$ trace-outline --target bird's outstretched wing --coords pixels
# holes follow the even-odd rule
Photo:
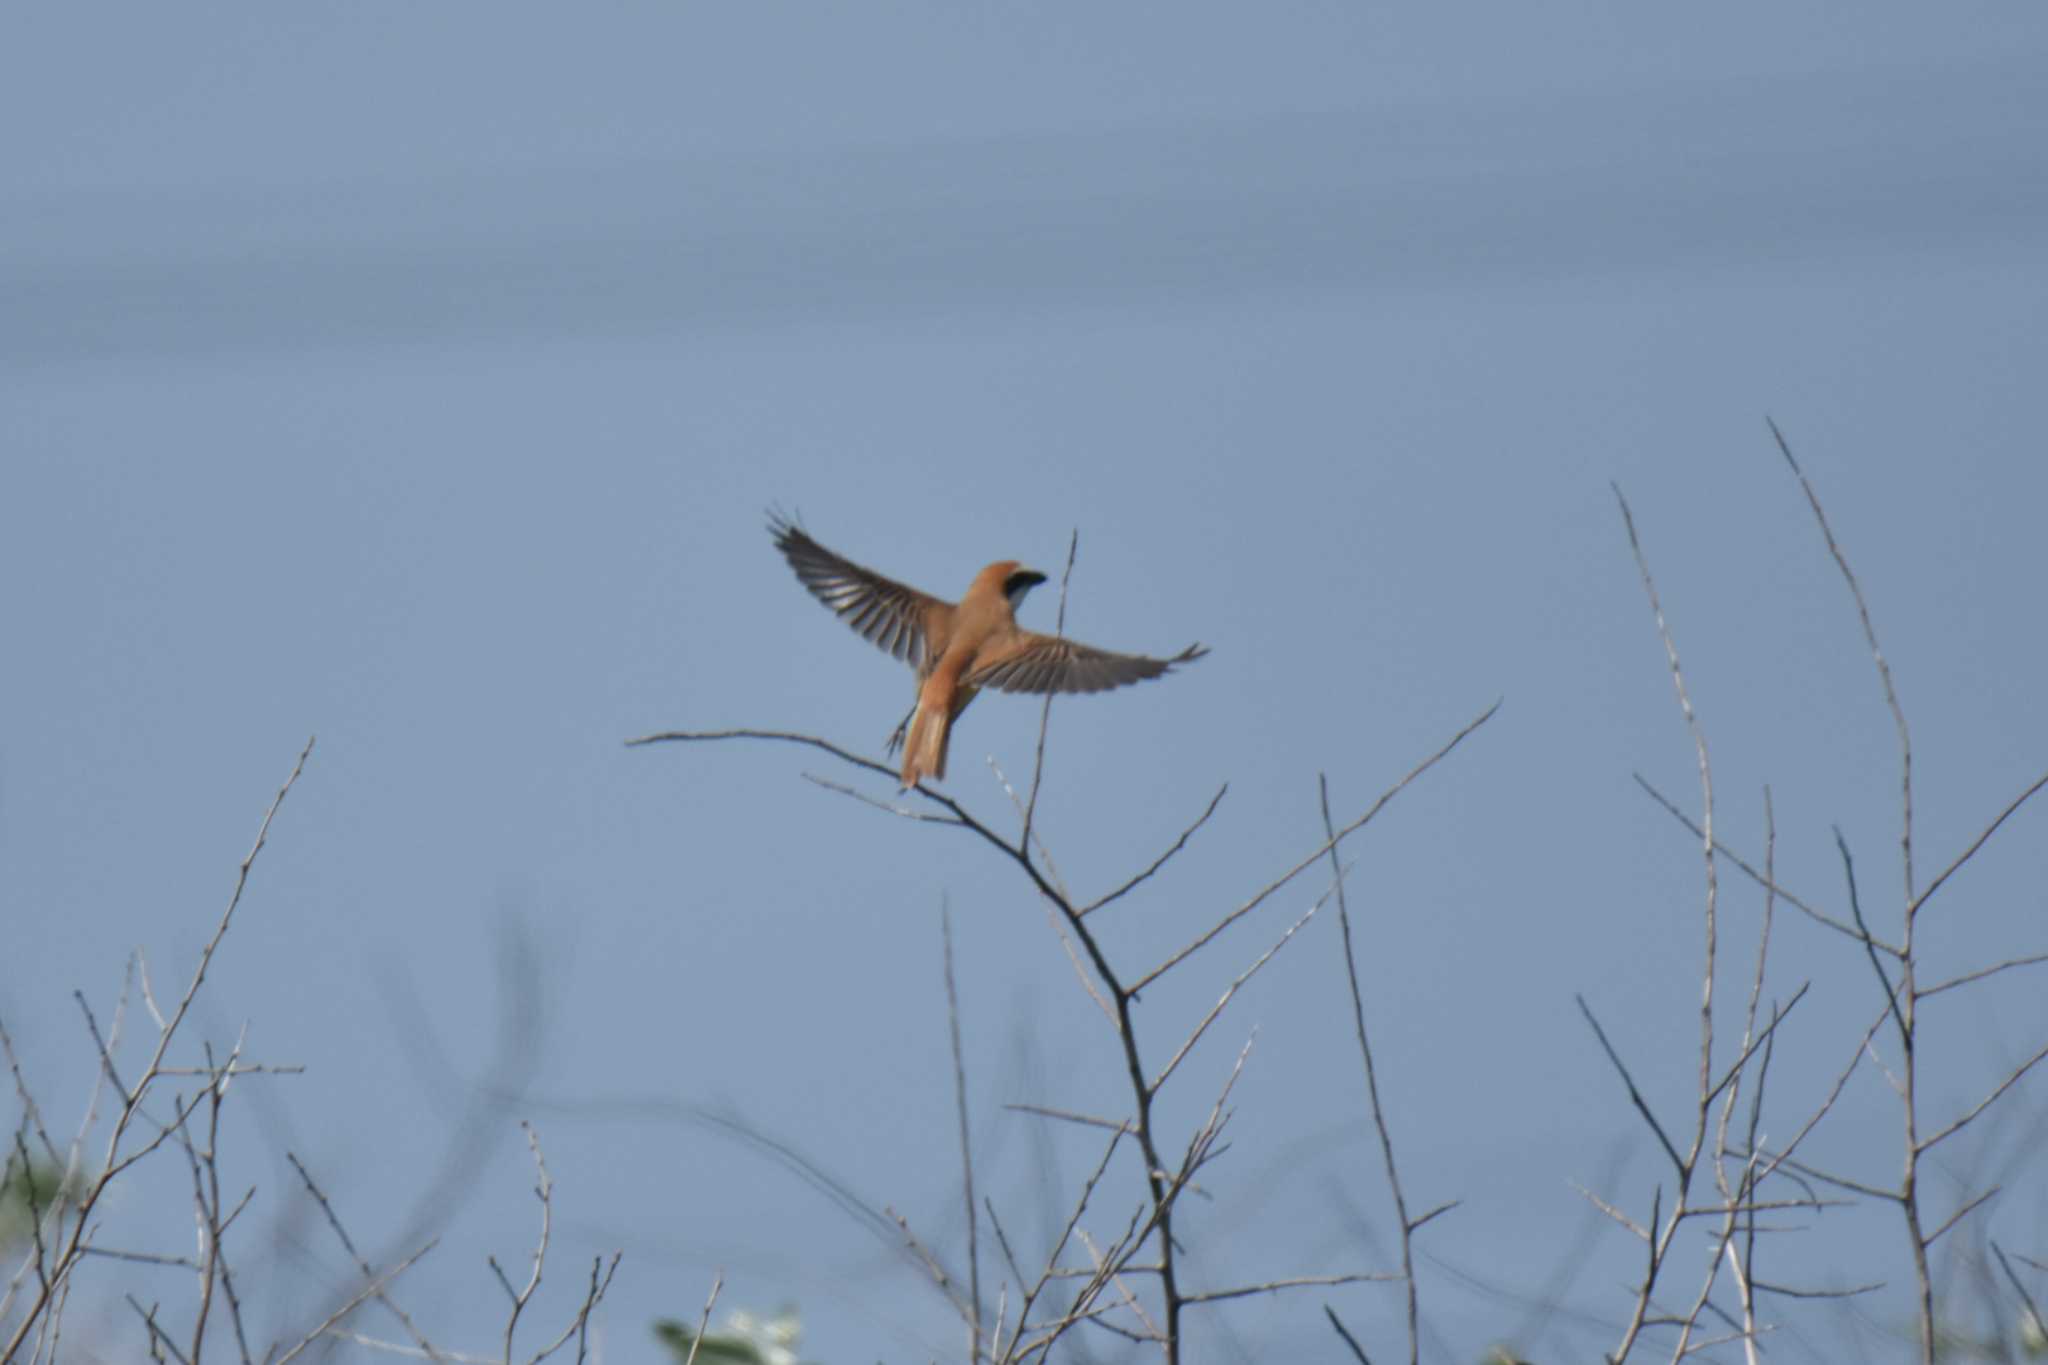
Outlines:
[[[947,606],[939,600],[894,581],[850,561],[821,545],[797,524],[772,514],[768,525],[776,545],[806,588],[859,634],[899,660],[921,670],[930,654],[926,631],[932,609]]]
[[[1158,677],[1177,666],[1198,659],[1209,651],[1198,643],[1168,659],[1111,652],[1067,639],[1026,632],[1020,634],[1014,646],[964,679],[965,685],[1015,693],[1094,693]]]

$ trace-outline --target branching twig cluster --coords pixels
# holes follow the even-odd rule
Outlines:
[[[219,1178],[218,1153],[220,1111],[237,1076],[286,1070],[243,1062],[241,1039],[222,1062],[206,1047],[204,1068],[174,1068],[168,1060],[240,904],[277,812],[300,776],[314,744],[310,740],[263,817],[254,845],[242,861],[227,905],[202,951],[191,980],[167,1016],[157,1005],[144,958],[135,954],[107,1030],[80,991],[73,993],[98,1056],[98,1075],[85,1117],[72,1139],[60,1148],[49,1132],[28,1087],[10,1036],[0,1027],[0,1037],[24,1112],[12,1145],[23,1170],[39,1160],[62,1171],[67,1197],[47,1207],[30,1207],[30,1250],[11,1276],[0,1304],[0,1362],[58,1360],[66,1315],[81,1264],[95,1256],[177,1267],[198,1275],[197,1306],[190,1330],[174,1334],[159,1320],[157,1309],[137,1305],[153,1359],[198,1360],[217,1293],[224,1299],[241,1356],[249,1359],[246,1330],[223,1242],[254,1191],[225,1202]],[[109,1191],[140,1163],[166,1148],[184,1153],[192,1183],[199,1247],[198,1257],[166,1256],[101,1245],[98,1212]],[[118,1058],[134,989],[139,980],[139,993],[157,1033],[147,1061],[132,1081],[124,1079]],[[99,1123],[102,1102],[113,1113],[96,1172],[86,1170],[86,1149]],[[149,1104],[174,1082],[187,1077],[205,1082],[195,1092],[171,1094],[165,1114]]]
[[[1941,1344],[1930,1252],[1942,1237],[1996,1196],[1996,1188],[1962,1194],[1938,1224],[1930,1220],[1921,1176],[1924,1159],[1971,1124],[2048,1057],[2047,1044],[2016,1065],[1975,1104],[1928,1133],[1919,1077],[1923,1000],[2011,970],[2048,961],[2048,953],[2014,957],[1926,986],[1920,985],[1920,916],[1934,896],[2048,780],[2046,774],[2007,804],[1930,883],[1915,887],[1913,757],[1907,720],[1863,593],[1815,492],[1774,423],[1771,432],[1804,493],[1832,559],[1849,587],[1896,731],[1900,760],[1900,847],[1904,893],[1899,933],[1891,940],[1874,933],[1865,917],[1848,842],[1836,831],[1848,913],[1831,912],[1779,885],[1775,868],[1776,832],[1768,788],[1764,793],[1765,853],[1761,870],[1725,845],[1716,831],[1712,774],[1706,741],[1627,501],[1615,492],[1697,758],[1702,806],[1697,820],[1641,778],[1636,780],[1698,840],[1706,878],[1697,1099],[1677,1137],[1648,1105],[1624,1061],[1583,999],[1579,1006],[1673,1172],[1669,1208],[1661,1182],[1653,1193],[1647,1223],[1589,1193],[1588,1198],[1645,1244],[1645,1269],[1613,1361],[1626,1358],[1650,1328],[1671,1332],[1673,1362],[1720,1345],[1739,1343],[1751,1365],[1760,1360],[1760,1340],[1772,1327],[1759,1314],[1760,1295],[1790,1299],[1856,1296],[1880,1287],[1802,1288],[1763,1279],[1758,1269],[1758,1234],[1782,1226],[1782,1215],[1866,1198],[1893,1204],[1901,1214],[1914,1273],[1919,1359],[1933,1365]],[[1781,1143],[1765,1138],[1762,1117],[1776,1031],[1807,992],[1805,984],[1763,1018],[1761,1006],[1774,912],[1779,901],[1856,943],[1878,986],[1882,1003],[1828,1092]],[[1897,1043],[1898,1063],[1886,1073],[1901,1105],[1904,1167],[1895,1184],[1822,1169],[1799,1156],[1802,1145],[1837,1104],[1848,1082],[1887,1026]],[[1764,891],[1761,929],[1735,1056],[1717,1071],[1714,1062],[1719,863],[1734,866]],[[1680,1227],[1695,1221],[1709,1226],[1711,1246],[1701,1283],[1678,1304],[1666,1298],[1673,1241]],[[1712,1177],[1711,1195],[1695,1191],[1703,1165]],[[1731,1304],[1715,1296],[1724,1281],[1734,1296]],[[1840,1197],[1821,1198],[1824,1185]]]
[[[257,1347],[245,1310],[246,1288],[230,1250],[257,1192],[225,1178],[223,1115],[241,1077],[301,1073],[301,1068],[245,1061],[246,1028],[222,1057],[210,1041],[198,1044],[203,1065],[176,1065],[170,1060],[231,926],[275,817],[301,775],[314,746],[310,740],[269,807],[188,985],[168,1012],[158,1002],[145,958],[135,953],[106,1028],[81,991],[73,993],[97,1056],[97,1078],[84,1118],[69,1141],[60,1145],[48,1130],[4,1022],[0,1040],[23,1112],[4,1169],[21,1172],[28,1208],[25,1252],[0,1297],[0,1365],[43,1365],[67,1359],[66,1316],[78,1294],[83,1268],[96,1261],[175,1272],[191,1281],[190,1308],[124,1293],[151,1361],[193,1365],[224,1349],[244,1365],[286,1365],[333,1338],[401,1356],[449,1363],[514,1360],[515,1332],[541,1281],[548,1249],[553,1187],[535,1134],[527,1132],[538,1175],[541,1227],[525,1286],[513,1291],[499,1355],[484,1356],[437,1348],[392,1296],[393,1285],[437,1244],[433,1238],[381,1270],[359,1253],[329,1199],[296,1154],[285,1155],[362,1278],[313,1324]],[[180,1154],[189,1180],[197,1240],[193,1255],[170,1254],[109,1244],[100,1212],[112,1191],[158,1153]],[[575,1342],[577,1361],[588,1359],[590,1317],[605,1297],[620,1258],[596,1259],[586,1288],[566,1327],[523,1360],[534,1365]],[[137,1001],[156,1032],[145,1065],[130,1078],[120,1059]],[[354,1330],[352,1316],[371,1301],[380,1304],[404,1329],[412,1344],[379,1340]],[[96,1167],[88,1166],[87,1147],[106,1128]],[[38,1170],[59,1172],[47,1198]],[[180,1082],[199,1081],[189,1093]]]
[[[968,1199],[968,1283],[964,1287],[899,1216],[903,1237],[969,1329],[975,1361],[1026,1362],[1046,1357],[1077,1326],[1156,1346],[1170,1363],[1182,1359],[1184,1315],[1189,1308],[1290,1288],[1406,1279],[1410,1290],[1411,1358],[1415,1316],[1409,1236],[1443,1208],[1411,1220],[1403,1209],[1403,1272],[1363,1272],[1281,1278],[1205,1290],[1187,1284],[1176,1223],[1177,1204],[1203,1170],[1225,1151],[1231,1093],[1253,1046],[1248,1037],[1198,1127],[1174,1140],[1161,1129],[1159,1095],[1240,991],[1341,890],[1345,869],[1335,861],[1344,840],[1364,827],[1390,800],[1492,717],[1498,702],[1461,729],[1347,824],[1327,827],[1317,848],[1148,968],[1115,964],[1104,947],[1098,918],[1160,871],[1214,814],[1225,793],[1221,789],[1166,850],[1124,881],[1089,901],[1069,892],[1034,822],[1049,709],[1042,715],[1034,778],[1028,798],[1011,791],[1021,830],[1012,840],[951,796],[920,785],[911,791],[918,807],[878,798],[847,785],[812,776],[817,784],[910,820],[962,829],[1002,856],[1042,898],[1087,992],[1109,1020],[1131,1106],[1126,1115],[1092,1115],[1048,1105],[1019,1106],[1039,1116],[1107,1133],[1093,1171],[1083,1183],[1042,1261],[1029,1268],[992,1201]],[[1326,857],[1332,860],[1332,882],[1228,986],[1161,1064],[1145,1055],[1134,1018],[1142,993],[1266,904]],[[814,735],[762,729],[663,732],[628,741],[629,745],[730,740],[780,741],[817,749],[856,769],[893,779],[890,768]],[[1142,1199],[1097,1232],[1086,1226],[1103,1212],[1105,1177],[1124,1148],[1133,1146],[1142,1171]],[[984,1213],[1008,1273],[992,1310],[979,1290],[978,1224]],[[1368,1078],[1390,1180],[1396,1180],[1391,1147],[1370,1081],[1370,1053],[1366,1050]],[[963,1123],[962,1146],[968,1191],[974,1187]]]

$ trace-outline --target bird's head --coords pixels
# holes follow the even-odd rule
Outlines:
[[[999,591],[1013,613],[1018,609],[1031,589],[1046,581],[1046,574],[1024,567],[1019,561],[1000,561],[989,565],[977,576],[974,589],[984,591]]]

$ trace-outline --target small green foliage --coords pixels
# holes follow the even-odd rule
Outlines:
[[[47,1216],[55,1205],[68,1202],[75,1194],[75,1185],[67,1184],[60,1168],[49,1162],[25,1162],[18,1150],[9,1154],[0,1170],[0,1249],[9,1248],[31,1236],[35,1218]]]
[[[795,1308],[786,1308],[767,1320],[740,1309],[729,1314],[720,1330],[706,1332],[699,1340],[694,1326],[675,1319],[658,1320],[654,1327],[655,1338],[670,1350],[678,1364],[689,1360],[693,1341],[696,1347],[696,1365],[801,1365],[795,1349],[801,1337],[800,1316]]]

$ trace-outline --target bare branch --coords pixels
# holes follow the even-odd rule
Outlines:
[[[1881,679],[1884,695],[1897,731],[1901,755],[1901,789],[1902,815],[1901,846],[1906,901],[1910,907],[1915,901],[1912,843],[1913,806],[1912,795],[1912,752],[1907,722],[1893,682],[1892,674],[1877,639],[1863,591],[1835,537],[1819,499],[1774,420],[1767,418],[1767,424],[1786,462],[1798,480],[1823,535],[1827,547],[1851,591],[1869,648]]]
[[[2010,816],[2014,814],[2031,798],[2048,785],[2048,772],[2044,774],[2010,802],[1973,840],[1953,861],[1938,874],[1909,906],[1909,914],[1917,914],[1954,873],[1961,869],[1988,841]]]
[[[1057,866],[1056,861],[1041,831],[1034,828],[1027,837],[1020,837],[1018,847],[1027,851],[1034,848],[1042,861],[1048,878],[1057,889],[1063,902],[1072,905],[1073,899]],[[1025,796],[1019,794],[994,755],[989,755],[986,761],[999,786],[1010,800],[1021,822],[1028,814]]]
[[[0,1019],[0,1054],[4,1054],[13,1080],[23,1116],[23,1125],[35,1133],[51,1164],[61,1166],[65,1160],[45,1128],[40,1110],[29,1089],[11,1036],[6,1029],[4,1019]]]
[[[1868,955],[1870,963],[1881,984],[1887,1005],[1898,1029],[1902,1042],[1910,1049],[1912,1041],[1910,1028],[1900,1008],[1897,991],[1877,956],[1860,908],[1852,857],[1839,827],[1835,827],[1833,832],[1839,853],[1843,863],[1851,909]]]
[[[1709,1104],[1725,1090],[1731,1087],[1752,1056],[1769,1042],[1778,1027],[1805,996],[1811,983],[1803,983],[1783,1008],[1774,1010],[1772,1021],[1760,1034],[1746,1044],[1719,1081],[1706,1093]]]
[[[152,1357],[162,1359],[160,1352],[166,1351],[182,1365],[190,1365],[187,1356],[177,1348],[176,1344],[156,1321],[156,1305],[145,1311],[139,1302],[132,1295],[124,1295],[126,1301],[143,1321],[151,1344]]]
[[[431,1353],[420,1348],[374,1337],[337,1327],[330,1328],[326,1334],[329,1338],[348,1342],[376,1352],[412,1358],[444,1362],[444,1365],[498,1365],[498,1358],[448,1351]]]
[[[1690,697],[1674,639],[1662,606],[1648,562],[1640,543],[1631,510],[1618,484],[1613,485],[1629,541],[1671,672],[1677,700],[1694,746],[1702,796],[1700,831],[1705,878],[1705,934],[1703,984],[1701,1000],[1699,1087],[1703,1097],[1707,1095],[1712,1068],[1713,1022],[1713,996],[1717,948],[1718,879],[1714,845],[1714,791],[1707,742]],[[1681,1170],[1681,1180],[1690,1166]],[[1710,1100],[1703,1098],[1703,1109]]]
[[[81,1249],[81,1258],[95,1257],[126,1262],[197,1271],[201,1264],[191,1257],[176,1255],[131,1251],[95,1246],[87,1246]]]
[[[957,825],[958,821],[949,817],[916,811],[804,770],[799,776],[826,790],[849,797],[890,814],[915,821],[926,823]]]
[[[820,749],[850,764],[876,773],[893,781],[899,774],[880,762],[857,755],[837,745],[818,737],[801,733],[750,728],[734,728],[714,731],[673,731],[653,733],[624,741],[625,747],[641,747],[659,743],[720,741],[731,739],[758,739],[794,743]]]
[[[1220,787],[1200,816],[1182,832],[1171,846],[1143,870],[1110,892],[1079,909],[1078,913],[1086,916],[1121,898],[1154,875],[1174,856],[1184,848],[1193,834],[1199,830],[1215,812],[1228,789],[1228,782]]]
[[[1923,1000],[1946,991],[1984,979],[2007,970],[2041,964],[2048,961],[2048,953],[2041,953],[2008,959],[1987,967],[1959,975],[1932,986],[1919,989],[1917,993],[1919,999]]]
[[[1620,1225],[1646,1244],[1652,1241],[1652,1235],[1650,1231],[1632,1219],[1624,1212],[1576,1182],[1567,1182],[1577,1192],[1602,1213]]]
[[[699,1348],[707,1330],[709,1319],[722,1288],[723,1280],[722,1269],[715,1273],[714,1280],[700,1316],[698,1328],[692,1339],[690,1350],[684,1365],[695,1365]]]
[[[287,1159],[321,1209],[329,1226],[349,1256],[356,1264],[366,1283],[377,1283],[380,1277],[367,1260],[360,1254],[325,1194],[295,1153],[286,1151]],[[397,1320],[417,1344],[421,1357],[436,1362],[456,1359],[453,1355],[438,1351],[428,1340],[406,1312],[393,1300],[380,1290],[377,1299]]]
[[[978,1252],[977,1210],[969,1126],[967,1086],[961,1037],[950,913],[942,901],[941,921],[943,952],[943,970],[955,1083],[958,1136],[961,1157],[970,1280],[970,1364],[982,1356],[981,1306],[982,1300]]]
[[[1141,1325],[1141,1331],[1133,1334],[1136,1339],[1169,1343],[1169,1338],[1150,1318],[1136,1294],[1122,1279],[1123,1249],[1138,1245],[1134,1231],[1143,1212],[1141,1208],[1134,1213],[1132,1224],[1106,1253],[1097,1247],[1085,1229],[1077,1229],[1076,1235],[1089,1252],[1098,1269],[1098,1282],[1104,1282],[1116,1289],[1124,1306]],[[1177,1307],[1189,1301],[1184,1295],[1173,1300]],[[1177,1346],[1177,1333],[1171,1340],[1172,1345]]]
[[[278,1358],[274,1365],[287,1365],[315,1341],[328,1332],[363,1303],[385,1292],[389,1285],[436,1246],[439,1239],[433,1239],[372,1282],[366,1285],[355,1295],[331,1313],[324,1321],[297,1344]]]
[[[1033,778],[1023,817],[1020,845],[1027,848],[1031,845],[1034,817],[1042,782],[1050,708],[1055,695],[1049,689],[1043,698],[1034,762]],[[1071,532],[1069,550],[1062,576],[1055,632],[1055,638],[1063,638],[1070,582],[1078,549],[1078,527]]]
[[[922,1264],[935,1285],[960,1316],[964,1325],[972,1326],[974,1322],[974,1309],[961,1297],[958,1286],[934,1253],[918,1238],[903,1215],[892,1207],[885,1210],[898,1227],[905,1241],[906,1246]]]
[[[1841,1289],[1821,1290],[1802,1289],[1760,1281],[1755,1281],[1755,1288],[1760,1292],[1783,1298],[1825,1300],[1850,1298],[1876,1292],[1886,1287],[1886,1281],[1873,1282]]]
[[[1094,1192],[1105,1173],[1125,1133],[1122,1128],[1112,1134],[1096,1167],[1084,1183],[1081,1193],[1047,1256],[1045,1268],[1034,1285],[1025,1292],[1019,1308],[1015,1338],[1021,1339],[1029,1321],[1032,1307],[1057,1275],[1057,1265],[1093,1197]],[[1048,1330],[1037,1349],[1047,1351],[1073,1323],[1070,1317]],[[1020,1360],[1025,1357],[1017,1354],[1013,1345],[1012,1358]]]
[[[2044,1317],[2041,1309],[2013,1269],[2006,1252],[1993,1240],[1989,1245],[2004,1272],[2026,1309],[2034,1331],[2044,1337],[2048,1337],[2048,1317]]]
[[[1966,1216],[1999,1193],[1999,1187],[1995,1186],[1975,1198],[1968,1201],[1958,1209],[1926,1238],[1926,1244],[1930,1247],[1948,1231],[1962,1221]]]
[[[1396,796],[1410,784],[1446,757],[1465,739],[1492,718],[1503,704],[1497,700],[1476,718],[1464,726],[1437,750],[1417,764],[1392,786],[1381,794],[1364,813],[1340,829],[1320,846],[1219,921],[1213,927],[1140,980],[1132,989],[1138,991],[1215,938],[1224,929],[1255,909],[1308,868],[1324,858],[1347,837],[1366,825]]]
[[[1687,1168],[1686,1163],[1652,1111],[1582,995],[1574,995],[1577,1003],[1611,1062],[1623,1080],[1632,1103],[1648,1124],[1677,1171],[1683,1176]]]
[[[487,1257],[487,1263],[495,1274],[511,1301],[503,1338],[504,1365],[511,1365],[518,1322],[541,1282],[551,1233],[552,1211],[551,1205],[552,1183],[536,1133],[531,1124],[522,1120],[521,1127],[526,1135],[537,1172],[535,1194],[541,1208],[540,1228],[531,1259],[531,1271],[524,1286],[516,1291],[494,1256]]]
[[[1002,1106],[1007,1110],[1032,1114],[1072,1123],[1124,1133],[1133,1132],[1133,1126],[1129,1120],[1111,1120],[1091,1115],[1045,1106],[1026,1103],[1009,1103]]]
[[[1325,1303],[1324,1310],[1334,1329],[1350,1350],[1360,1365],[1372,1365],[1363,1349],[1329,1305]]]
[[[1732,863],[1756,884],[1791,905],[1812,920],[1846,937],[1860,942],[1873,941],[1876,947],[1894,957],[1902,955],[1898,947],[1880,940],[1870,940],[1853,925],[1830,916],[1776,882],[1774,878],[1758,870],[1718,839],[1714,845],[1718,854]],[[1639,787],[1696,837],[1701,837],[1701,827],[1639,773],[1633,776]]]
[[[1192,1304],[1217,1302],[1298,1287],[1327,1287],[1347,1284],[1397,1282],[1403,1278],[1399,1272],[1364,1272],[1349,1274],[1281,1278],[1260,1283],[1185,1295],[1185,1302]]]
[[[1775,1173],[1779,1167],[1789,1161],[1793,1154],[1838,1101],[1848,1081],[1866,1054],[1872,1039],[1889,1015],[1889,1009],[1879,1011],[1862,1036],[1848,1063],[1838,1074],[1827,1095],[1792,1138],[1770,1161],[1756,1178],[1760,1181]]]
[[[1463,1204],[1463,1199],[1454,1199],[1439,1204],[1412,1219],[1409,1224],[1410,1232],[1417,1231],[1438,1217],[1454,1210]]]
[[[1264,952],[1234,980],[1148,1087],[1153,1092],[1157,1092],[1225,1008],[1238,990],[1269,961],[1307,924],[1329,899],[1329,893],[1325,893]]]
[[[1413,1234],[1417,1224],[1409,1219],[1404,1192],[1400,1182],[1393,1144],[1378,1090],[1376,1074],[1365,1017],[1341,867],[1333,844],[1330,854],[1333,878],[1336,884],[1339,918],[1347,978],[1353,1005],[1355,1031],[1360,1050],[1369,1108],[1379,1141],[1386,1176],[1397,1217],[1404,1288],[1410,1365],[1419,1361],[1419,1296],[1414,1274]],[[1334,841],[1336,835],[1330,809],[1327,775],[1319,774],[1319,799],[1326,837]]]
[[[554,1341],[529,1358],[528,1365],[537,1365],[565,1345],[573,1335],[578,1344],[577,1357],[579,1365],[587,1359],[589,1319],[606,1295],[622,1257],[622,1251],[614,1251],[608,1263],[602,1256],[594,1258],[588,1287],[578,1310]]]
[[[1916,1153],[1924,1153],[1958,1132],[1978,1117],[2030,1071],[2048,1057],[2048,1044],[2045,1045],[2017,1067],[1981,1101],[1946,1127],[1918,1144]]]

